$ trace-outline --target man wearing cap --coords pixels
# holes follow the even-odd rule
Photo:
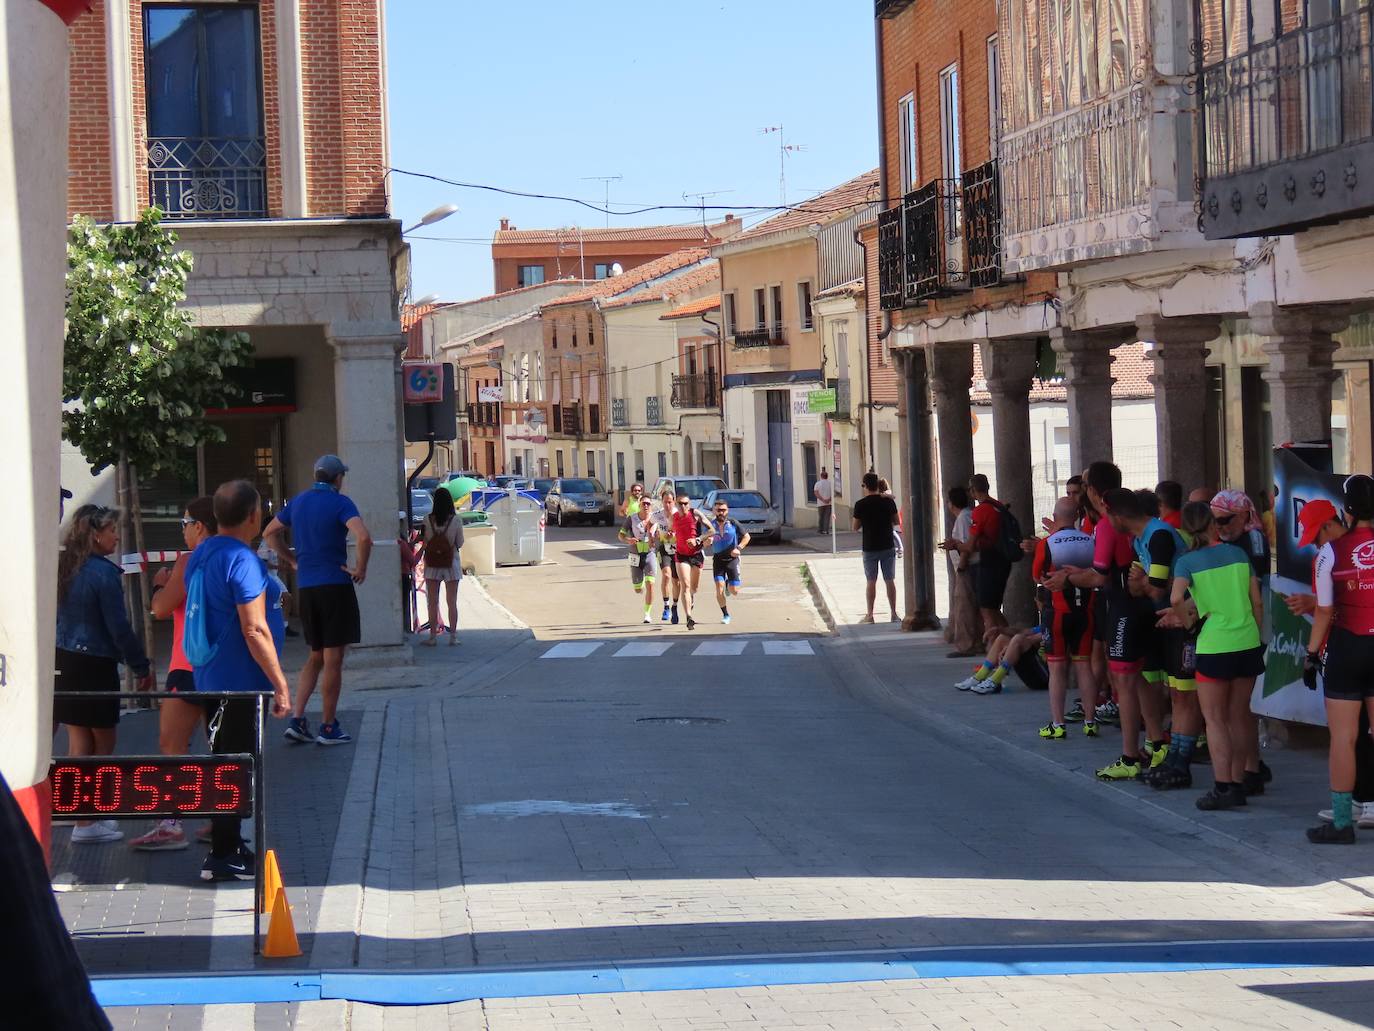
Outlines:
[[[347,467],[337,455],[326,454],[315,462],[313,486],[288,502],[264,531],[264,539],[287,567],[296,571],[303,636],[312,651],[299,676],[292,717],[284,736],[289,740],[327,745],[346,744],[353,739],[338,725],[337,710],[346,647],[361,640],[360,617],[354,585],[364,581],[373,542],[354,502],[341,492]],[[321,691],[322,719],[318,732],[312,735],[304,710],[318,683]],[[356,565],[348,566],[348,536],[351,531],[356,543]],[[293,532],[294,555],[284,539],[288,528]]]

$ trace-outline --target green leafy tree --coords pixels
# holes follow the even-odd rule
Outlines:
[[[132,224],[101,225],[79,215],[69,230],[65,345],[63,375],[63,436],[83,453],[94,474],[115,466],[120,507],[132,525],[137,551],[146,551],[137,477],[169,472],[187,474],[196,445],[224,440],[224,432],[205,417],[206,409],[225,407],[238,389],[224,378],[224,369],[249,363],[252,352],[246,334],[197,327],[188,311],[181,308],[193,262],[191,252],[175,250],[177,235],[161,224],[161,211],[150,207]],[[141,579],[146,638],[151,640],[147,577]]]

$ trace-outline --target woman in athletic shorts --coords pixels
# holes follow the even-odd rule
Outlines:
[[[1317,556],[1315,579],[1317,607],[1309,637],[1303,680],[1314,689],[1320,671],[1330,736],[1329,770],[1333,820],[1307,830],[1308,841],[1317,844],[1355,842],[1355,829],[1352,817],[1352,797],[1356,776],[1355,749],[1362,707],[1374,715],[1374,479],[1362,474],[1349,477],[1344,484],[1344,507],[1351,527],[1347,533],[1323,545]]]
[[[674,537],[671,528],[671,517],[676,505],[676,494],[672,485],[665,485],[661,490],[658,504],[654,507],[651,513],[657,540],[657,560],[662,580],[663,622],[677,623],[681,586],[676,570]]]
[[[1170,599],[1174,615],[1187,629],[1204,620],[1196,642],[1196,683],[1204,716],[1215,781],[1214,787],[1196,801],[1197,807],[1205,812],[1246,805],[1245,770],[1246,745],[1251,720],[1250,699],[1257,676],[1265,672],[1259,628],[1262,607],[1259,584],[1244,550],[1219,540],[1218,528],[1210,507],[1204,502],[1189,502],[1182,511],[1183,530],[1192,541],[1192,550],[1176,559]]]

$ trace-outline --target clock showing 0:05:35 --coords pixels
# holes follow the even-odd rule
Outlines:
[[[49,774],[52,793],[52,816],[57,819],[111,817],[250,816],[253,811],[253,757],[247,754],[203,756],[106,756],[56,759]]]

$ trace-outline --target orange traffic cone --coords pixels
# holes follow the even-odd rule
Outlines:
[[[262,955],[268,958],[285,958],[298,957],[302,955],[286,895],[284,889],[279,889],[276,894],[270,918],[268,932]]]
[[[263,889],[259,913],[268,914],[273,913],[276,896],[281,891],[283,886],[278,863],[274,850],[269,849],[266,853],[263,872]]]

